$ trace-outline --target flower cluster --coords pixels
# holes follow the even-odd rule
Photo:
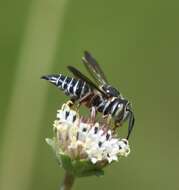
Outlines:
[[[83,159],[91,161],[94,164],[104,161],[110,163],[113,161],[117,161],[119,156],[127,156],[130,152],[128,141],[125,139],[119,139],[115,133],[110,129],[106,122],[97,122],[90,118],[86,118],[79,115],[78,112],[73,109],[67,104],[63,104],[62,108],[57,112],[57,118],[54,123],[54,129],[55,133],[56,143],[61,154],[67,155],[72,159]]]

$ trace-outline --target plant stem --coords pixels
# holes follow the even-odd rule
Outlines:
[[[65,174],[63,182],[60,188],[60,190],[71,190],[72,187],[74,183],[75,178],[74,175],[70,174],[67,172],[65,172]]]

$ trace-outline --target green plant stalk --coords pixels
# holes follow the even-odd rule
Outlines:
[[[66,171],[65,174],[64,179],[60,188],[60,190],[71,190],[74,183],[75,179],[74,175],[69,173]]]

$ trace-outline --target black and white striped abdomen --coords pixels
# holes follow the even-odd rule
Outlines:
[[[118,115],[120,111],[122,113],[124,106],[124,105],[121,99],[120,99],[116,97],[110,99],[106,98],[103,98],[103,97],[99,95],[98,97],[97,95],[93,101],[93,106],[95,106],[97,110],[98,111],[104,114],[105,115],[111,114],[114,118],[117,113]]]
[[[42,79],[48,80],[48,81],[56,86],[60,89],[65,92],[66,95],[70,96],[70,97],[75,99],[79,99],[88,93],[92,91],[92,90],[88,84],[86,84],[86,82],[80,79],[77,79],[60,74],[58,75],[51,75],[43,76]]]

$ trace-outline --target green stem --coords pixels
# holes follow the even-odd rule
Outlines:
[[[71,190],[74,183],[75,178],[74,175],[70,174],[67,172],[65,172],[65,174],[63,182],[60,188],[60,190]]]

